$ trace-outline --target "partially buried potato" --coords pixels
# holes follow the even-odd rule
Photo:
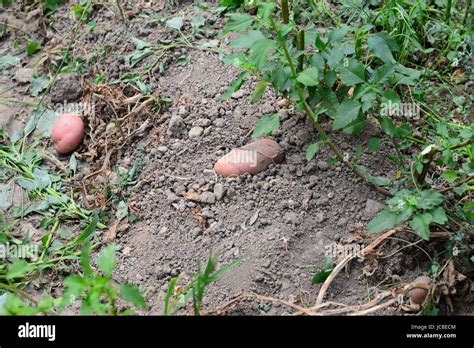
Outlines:
[[[238,176],[247,173],[253,175],[267,169],[271,163],[280,163],[283,159],[283,155],[282,150],[276,142],[270,139],[260,139],[241,147],[235,148],[217,161],[214,166],[214,169],[217,174],[226,177]]]
[[[52,140],[54,144],[56,151],[60,154],[68,154],[74,151],[81,143],[83,139],[84,135],[84,123],[79,115],[71,114],[67,114],[60,116],[53,126],[52,131]]]
[[[408,294],[409,294],[410,300],[414,303],[421,305],[425,300],[428,293],[428,290],[424,288],[418,287],[414,287],[416,288],[411,289]],[[417,278],[416,278],[413,283],[416,284],[424,285],[429,286],[431,282],[431,278],[430,278],[426,276],[421,276]]]

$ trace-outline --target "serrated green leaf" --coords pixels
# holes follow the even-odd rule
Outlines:
[[[306,86],[317,86],[319,83],[318,74],[318,69],[315,67],[311,67],[304,70],[298,75],[297,80],[299,82]]]
[[[260,31],[256,30],[252,30],[236,39],[231,43],[230,47],[238,49],[243,48],[250,48],[255,42],[266,38],[264,36]]]
[[[342,129],[348,126],[358,118],[361,105],[360,103],[354,100],[344,100],[337,109],[336,117],[333,125],[333,129],[336,130]]]
[[[19,278],[21,277],[27,273],[31,272],[35,267],[31,264],[27,263],[26,261],[22,259],[18,259],[9,267],[8,268],[6,276],[6,279],[10,279]]]
[[[389,46],[391,46],[390,42],[388,41],[390,37],[384,32],[380,32],[382,33],[377,33],[370,35],[367,42],[370,51],[375,56],[379,58],[385,63],[389,63],[394,64],[395,60],[393,57],[391,49]]]
[[[371,220],[367,226],[367,231],[370,233],[377,233],[385,231],[394,227],[400,223],[400,217],[396,214],[388,210],[382,210]]]
[[[420,215],[416,215],[410,223],[410,226],[415,230],[416,234],[425,240],[429,240],[430,231],[429,229],[429,225],[432,221],[432,215],[428,213],[425,213]]]
[[[452,183],[458,179],[458,174],[456,170],[447,170],[443,172],[442,176],[448,183]]]
[[[431,190],[424,190],[418,195],[417,200],[417,206],[418,208],[427,210],[428,209],[432,209],[440,205],[444,201],[444,197],[441,193]]]
[[[374,138],[370,138],[368,142],[368,148],[369,152],[373,152],[371,153],[377,152],[380,148],[381,144],[381,140],[378,138],[372,137]]]
[[[445,224],[448,220],[447,216],[443,207],[440,206],[430,211],[430,213],[432,216],[432,220],[434,223],[441,224],[441,225]]]
[[[268,56],[275,48],[275,44],[273,40],[269,39],[264,39],[256,41],[251,47],[250,50],[250,62],[254,64],[256,68],[263,69],[268,66],[267,60]]]
[[[123,299],[131,303],[135,306],[141,309],[145,309],[146,307],[145,300],[136,287],[130,284],[123,284],[120,288],[120,294],[122,298]]]
[[[386,135],[387,134],[392,140],[395,136],[396,130],[396,128],[393,122],[390,118],[386,117],[381,117],[378,119],[382,129]]]
[[[235,14],[230,17],[223,30],[224,34],[226,34],[232,32],[241,32],[247,29],[253,22],[254,21],[254,17],[248,14]]]
[[[97,265],[102,272],[103,272],[106,277],[110,277],[111,276],[116,264],[116,260],[115,256],[116,246],[114,245],[109,245],[101,252],[97,260]]]
[[[338,69],[342,83],[349,85],[354,85],[366,82],[365,81],[365,66],[360,62],[355,60],[351,60],[348,66],[340,65]]]

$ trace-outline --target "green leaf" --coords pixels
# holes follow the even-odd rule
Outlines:
[[[432,216],[433,222],[439,224],[443,225],[444,224],[448,221],[445,211],[443,207],[440,206],[430,211],[430,213]]]
[[[259,121],[257,123],[253,132],[252,137],[254,139],[256,139],[264,135],[270,135],[272,132],[280,127],[280,120],[279,115],[277,112],[276,114],[266,115],[261,117]]]
[[[432,215],[428,213],[425,213],[420,215],[416,215],[410,223],[410,226],[415,230],[416,234],[425,240],[429,240],[430,231],[429,230],[429,225],[432,221]]]
[[[120,221],[128,216],[128,208],[127,204],[123,201],[120,201],[117,208],[116,215],[117,220]]]
[[[12,67],[17,65],[20,61],[20,58],[9,55],[5,55],[5,56],[0,57],[0,68]]]
[[[91,266],[90,255],[91,250],[91,246],[89,242],[86,242],[82,247],[80,258],[80,263],[82,267],[83,271],[85,277],[89,278],[92,277],[93,273]]]
[[[46,5],[48,9],[52,11],[56,11],[58,9],[58,5],[57,0],[45,0]]]
[[[46,120],[49,120],[55,112],[51,110],[40,107],[40,108],[35,109],[32,113],[26,125],[25,124],[24,132],[25,136],[27,136],[31,134],[36,128],[39,122],[45,114],[50,114],[46,116]],[[40,127],[44,128],[41,130],[46,133],[46,129],[42,126]]]
[[[400,223],[400,217],[396,214],[388,210],[382,210],[371,220],[367,226],[367,231],[370,233],[378,233],[392,228]]]
[[[255,30],[251,30],[253,31],[250,31],[246,34],[241,36],[235,40],[231,43],[230,47],[238,49],[243,48],[250,48],[255,42],[266,38],[264,36],[260,31]]]
[[[98,219],[95,215],[93,219],[91,222],[75,240],[70,244],[69,245],[70,248],[79,244],[83,241],[89,238],[95,231],[96,227],[98,223]]]
[[[425,190],[421,192],[421,193],[417,198],[417,206],[418,208],[427,210],[428,209],[432,209],[440,205],[444,201],[444,197],[441,193],[431,190]]]
[[[97,265],[102,272],[103,272],[106,277],[110,277],[111,276],[116,264],[116,260],[115,256],[116,246],[114,245],[109,245],[101,252],[97,260]]]
[[[329,88],[333,88],[334,85],[337,79],[337,75],[335,71],[330,70],[324,73],[324,80],[326,84]]]
[[[250,99],[251,103],[254,103],[261,99],[268,85],[268,83],[267,82],[262,80],[257,84],[255,89]]]
[[[233,14],[229,19],[223,30],[224,34],[226,34],[232,32],[241,32],[245,30],[253,23],[254,19],[254,17],[248,14]]]
[[[327,59],[327,63],[330,68],[332,69],[337,65],[338,65],[344,56],[345,50],[343,46],[342,45],[338,45],[332,49],[329,53],[329,55]]]
[[[27,55],[30,56],[34,55],[40,48],[42,46],[36,41],[31,41],[27,44],[26,51]]]
[[[44,76],[33,77],[31,84],[29,93],[31,97],[36,97],[48,86],[49,82],[50,81],[48,77]]]
[[[354,85],[366,82],[365,81],[365,65],[360,62],[352,59],[347,67],[343,65],[339,66],[338,70],[342,83],[349,85]]]
[[[97,24],[95,20],[94,20],[87,22],[87,28],[89,32],[93,32],[95,29]]]
[[[240,89],[243,83],[250,73],[249,71],[245,71],[241,73],[237,76],[228,88],[220,98],[221,100],[225,100],[229,98],[232,94]]]
[[[150,44],[147,42],[134,37],[133,36],[130,40],[133,44],[137,50],[142,50],[145,48],[150,47]]]
[[[319,84],[318,75],[318,69],[315,67],[311,67],[304,70],[298,75],[297,80],[299,82],[306,86],[316,86]]]
[[[65,293],[63,297],[67,305],[79,299],[81,294],[87,287],[89,283],[85,279],[78,275],[72,275],[64,279],[64,285],[66,289]]]
[[[312,279],[312,284],[319,284],[324,282],[329,276],[332,273],[333,269],[323,269],[316,273]]]
[[[452,183],[458,179],[458,175],[456,170],[447,170],[443,172],[442,176],[448,183]]]
[[[204,26],[206,22],[206,19],[201,15],[194,15],[191,19],[191,23],[192,27],[197,28],[199,28]]]
[[[250,51],[250,61],[259,69],[264,69],[268,64],[267,58],[271,51],[273,51],[275,47],[274,41],[269,39],[263,39],[257,41],[251,46]]]
[[[130,284],[123,284],[120,288],[120,294],[122,298],[123,299],[131,303],[135,306],[141,309],[145,309],[146,307],[145,300],[136,287]]]
[[[170,301],[173,295],[174,291],[178,278],[179,277],[174,277],[176,278],[172,278],[168,284],[168,288],[164,298],[164,308],[163,315],[165,316],[172,315],[173,313],[173,309],[175,308],[170,308]]]
[[[173,29],[178,30],[179,30],[182,28],[183,24],[183,18],[181,17],[175,17],[167,21],[166,22],[166,26]]]
[[[378,151],[380,148],[381,144],[381,140],[378,138],[372,137],[374,138],[370,138],[368,142],[368,148],[369,152],[373,153]]]
[[[54,124],[58,118],[58,116],[56,112],[52,110],[46,109],[40,118],[37,124],[36,128],[43,137],[50,137],[51,135],[52,129]]]
[[[386,135],[387,134],[392,140],[395,136],[396,132],[396,128],[393,122],[390,118],[386,117],[381,117],[378,119],[382,129]]]
[[[28,263],[24,260],[22,259],[18,259],[8,268],[6,276],[6,279],[11,280],[9,279],[19,278],[35,269],[33,265]]]
[[[336,117],[333,126],[333,130],[338,130],[344,128],[349,125],[358,118],[361,105],[359,102],[352,100],[344,100],[337,109]]]
[[[72,154],[69,161],[69,168],[73,174],[75,174],[77,170],[77,160],[74,154]]]
[[[385,83],[387,80],[389,76],[393,75],[393,73],[395,69],[395,65],[391,64],[384,64],[384,65],[376,69],[373,74],[370,81],[371,83],[376,85]]]
[[[314,143],[309,145],[306,151],[306,157],[307,161],[311,161],[313,159],[317,152],[319,152],[321,147],[321,143],[319,141],[318,143]]]
[[[393,57],[391,49],[389,46],[392,46],[391,41],[389,43],[390,38],[386,32],[376,33],[371,35],[368,39],[367,43],[370,51],[377,57],[381,59],[385,63],[395,63],[395,59]]]

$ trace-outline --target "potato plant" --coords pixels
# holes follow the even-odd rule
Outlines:
[[[230,45],[234,52],[224,57],[225,62],[243,69],[221,98],[225,99],[240,88],[246,79],[252,76],[258,80],[250,101],[257,102],[269,87],[295,105],[296,109],[305,113],[319,135],[320,141],[307,147],[307,159],[311,160],[322,147],[329,147],[338,159],[380,193],[392,198],[387,202],[389,207],[374,218],[368,226],[369,232],[380,232],[391,228],[405,221],[410,221],[410,225],[421,238],[428,240],[430,233],[429,224],[445,224],[449,221],[443,205],[446,197],[442,194],[449,190],[435,190],[424,180],[437,148],[442,151],[461,150],[460,156],[464,158],[463,169],[465,184],[472,180],[472,152],[473,134],[472,127],[463,127],[457,131],[459,136],[449,141],[445,138],[434,140],[443,144],[436,145],[423,141],[425,149],[411,160],[401,152],[413,145],[414,129],[410,123],[395,122],[383,106],[392,103],[398,105],[404,95],[417,85],[422,75],[422,71],[403,65],[407,55],[403,41],[370,23],[355,26],[338,23],[338,27],[325,33],[314,25],[313,2],[294,2],[295,11],[291,12],[288,1],[284,0],[279,4],[271,2],[257,2],[255,15],[242,11],[230,15],[223,34],[241,33]],[[378,123],[381,129],[393,146],[395,155],[392,159],[398,168],[399,175],[394,179],[372,176],[366,168],[357,163],[357,154],[351,159],[344,158],[341,150],[320,124],[320,117],[328,117],[332,123],[332,130],[355,135],[362,133],[367,122]],[[269,135],[280,125],[275,120],[276,115],[262,117],[255,129],[266,130],[261,135]]]

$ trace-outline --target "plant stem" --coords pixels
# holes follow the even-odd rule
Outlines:
[[[297,47],[298,51],[304,51],[305,47],[305,31],[302,29],[303,30],[299,30],[297,37]],[[304,64],[304,55],[302,52],[301,54],[298,58],[298,67],[299,71],[303,70]]]
[[[445,16],[445,20],[448,21],[449,21],[451,16],[452,0],[448,0],[447,2]]]
[[[289,22],[289,9],[288,0],[282,0],[281,3],[281,7],[282,17],[283,23],[288,24]]]
[[[429,152],[424,155],[423,156],[423,166],[422,171],[421,173],[416,175],[416,179],[418,183],[418,184],[422,185],[424,182],[429,169],[434,157],[438,151],[438,150],[434,145],[433,147]]]
[[[46,253],[47,250],[51,242],[53,234],[57,229],[59,227],[60,221],[59,219],[56,219],[54,224],[48,236],[48,238],[42,253],[39,261],[42,262]]]

